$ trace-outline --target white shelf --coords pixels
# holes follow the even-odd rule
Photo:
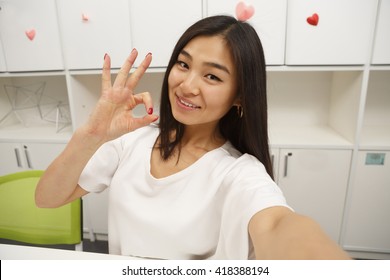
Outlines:
[[[101,75],[102,73],[102,69],[91,69],[83,70],[85,69],[82,69],[78,70],[69,70],[69,74],[72,75]],[[165,73],[166,69],[166,67],[149,67],[146,71],[146,73]],[[120,68],[111,68],[111,74],[116,74],[119,72]],[[138,67],[133,67],[130,72],[131,73]]]
[[[67,143],[70,138],[72,134],[72,127],[70,126],[65,127],[57,133],[55,125],[47,125],[26,127],[21,125],[13,125],[9,126],[1,127],[0,132],[0,142],[6,142],[19,140],[23,141],[53,143]]]
[[[52,76],[63,76],[65,75],[65,71],[27,71],[25,72],[6,72],[0,73],[0,78],[4,78],[21,77],[33,77]]]
[[[291,71],[296,72],[302,71],[302,72],[306,71],[311,72],[318,72],[323,71],[321,72],[340,71],[363,71],[365,67],[366,66],[360,65],[350,65],[352,66],[346,65],[298,65],[291,66],[289,65],[281,65],[279,66],[267,66],[266,69],[269,72],[287,72]]]
[[[269,133],[270,143],[273,148],[308,148],[331,149],[352,149],[354,144],[347,140],[330,127],[326,126],[269,126]]]
[[[386,126],[367,126],[363,128],[361,137],[360,142],[359,149],[364,150],[390,150],[390,124]]]

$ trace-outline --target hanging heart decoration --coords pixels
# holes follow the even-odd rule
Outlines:
[[[309,17],[308,16],[307,21],[310,25],[317,26],[319,21],[319,17],[317,13],[313,13],[315,14],[311,14],[313,15]]]
[[[89,16],[87,14],[83,13],[82,14],[82,21],[86,22],[89,21]]]
[[[36,33],[35,29],[29,29],[31,30],[26,30],[25,33],[29,40],[32,40],[30,41],[34,40]]]
[[[245,21],[249,19],[253,16],[255,10],[253,6],[252,5],[248,5],[242,1],[238,3],[236,7],[236,16],[239,21]]]

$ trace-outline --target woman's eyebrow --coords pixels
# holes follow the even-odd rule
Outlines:
[[[212,62],[204,62],[203,64],[211,67],[216,68],[225,72],[230,75],[230,72],[227,67],[218,63]],[[184,49],[179,53],[186,57],[192,61],[193,60],[191,55],[186,51]]]

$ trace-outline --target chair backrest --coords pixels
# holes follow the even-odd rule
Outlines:
[[[79,244],[82,240],[82,211],[81,198],[61,207],[46,209],[37,207],[35,203],[35,189],[43,171],[24,171],[3,176],[0,176],[0,238],[18,241],[33,244],[47,245],[62,244]]]

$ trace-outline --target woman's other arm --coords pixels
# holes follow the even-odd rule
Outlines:
[[[331,259],[351,259],[334,241],[329,238],[315,221],[307,217],[295,213],[285,207],[272,207],[263,210],[255,214],[250,221],[249,226],[249,232],[255,251],[256,259]]]

